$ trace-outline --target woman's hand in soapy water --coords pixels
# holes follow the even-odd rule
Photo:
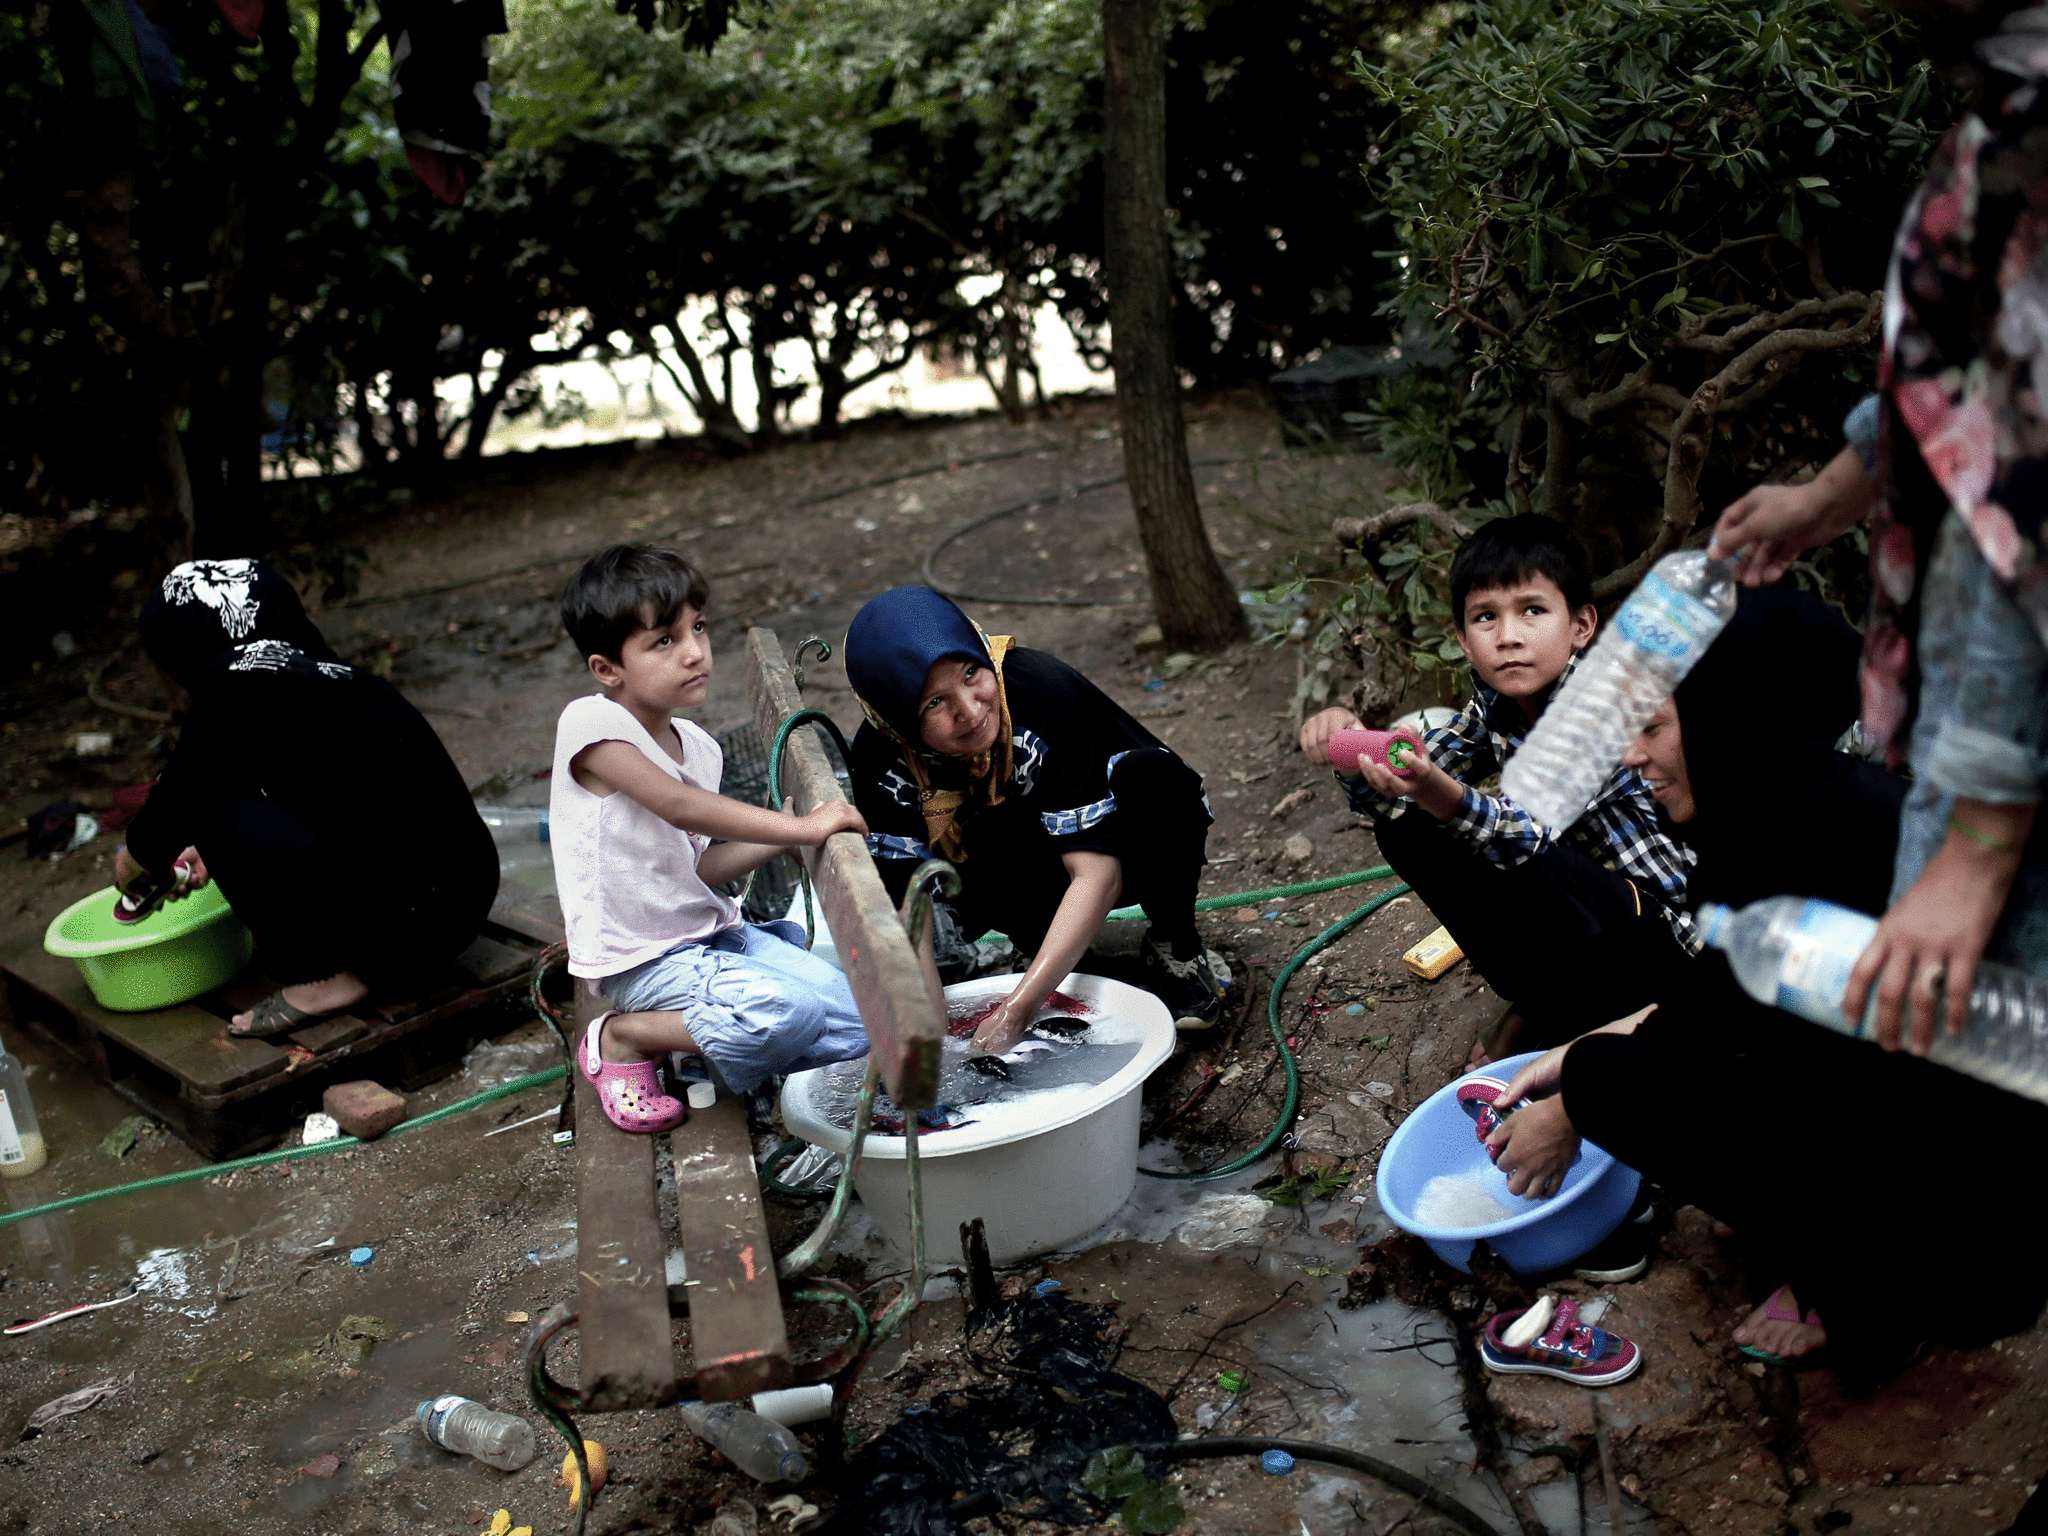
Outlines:
[[[1579,1150],[1581,1139],[1565,1109],[1560,1090],[1568,1044],[1548,1051],[1522,1067],[1493,1102],[1504,1114],[1525,1099],[1533,1101],[1507,1116],[1487,1140],[1500,1170],[1508,1177],[1511,1194],[1541,1199],[1557,1193]],[[1656,1008],[1652,1005],[1588,1033],[1631,1034]]]
[[[1557,1192],[1578,1151],[1580,1140],[1558,1095],[1566,1047],[1558,1047],[1524,1066],[1493,1102],[1506,1116],[1486,1141],[1513,1195],[1543,1199]],[[1524,1106],[1507,1115],[1517,1103]]]
[[[970,1041],[969,1052],[970,1057],[999,1056],[1009,1051],[1026,1034],[1037,1011],[1039,1000],[1025,996],[1025,987],[1021,986],[980,1023]]]
[[[1528,1198],[1546,1198],[1558,1192],[1578,1152],[1581,1140],[1563,1106],[1562,1098],[1554,1096],[1532,1101],[1503,1120],[1486,1142],[1499,1168],[1508,1179],[1509,1193]]]

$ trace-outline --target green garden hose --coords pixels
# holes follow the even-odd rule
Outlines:
[[[22,1210],[0,1212],[0,1227],[34,1217],[60,1212],[105,1199],[170,1187],[239,1171],[365,1145],[357,1138],[345,1136],[313,1144],[282,1148],[223,1163],[161,1175],[126,1184],[67,1197]],[[403,1122],[385,1135],[395,1136],[440,1122],[489,1102],[560,1080],[567,1068],[556,1066],[469,1096],[414,1119]]]
[[[1311,957],[1375,911],[1411,889],[1403,883],[1379,895],[1330,926],[1297,951],[1275,979],[1267,1002],[1267,1021],[1286,1074],[1287,1087],[1279,1118],[1264,1139],[1251,1151],[1223,1165],[1209,1169],[1174,1172],[1139,1167],[1138,1173],[1161,1179],[1192,1182],[1219,1179],[1248,1168],[1268,1154],[1288,1132],[1298,1110],[1301,1096],[1299,1068],[1287,1043],[1279,1012],[1281,996],[1294,973]],[[1376,873],[1392,873],[1389,866]]]
[[[824,711],[805,707],[790,714],[778,728],[768,753],[768,798],[770,808],[780,810],[783,803],[781,788],[781,764],[783,752],[795,728],[807,723],[820,725],[828,731],[839,750],[842,760],[850,760],[850,750],[843,734],[831,716]],[[813,943],[815,930],[814,903],[808,870],[800,857],[796,861],[805,904],[805,946],[808,950]],[[829,657],[830,647],[824,646],[825,654]]]

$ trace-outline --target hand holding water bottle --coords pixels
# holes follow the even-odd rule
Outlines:
[[[1867,515],[1874,501],[1876,488],[1854,448],[1845,448],[1812,480],[1798,486],[1762,485],[1753,488],[1721,512],[1708,550],[1712,557],[1735,561],[1737,580],[1750,587],[1779,581],[1802,552],[1826,544]]]
[[[1948,837],[1910,889],[1889,910],[1851,973],[1843,1004],[1846,1016],[1860,1019],[1874,988],[1876,1040],[1886,1051],[1901,1045],[1902,1015],[1909,1003],[1913,1026],[1907,1044],[1913,1055],[1926,1056],[1935,1043],[1936,1014],[1932,1004],[1946,992],[1946,1033],[1960,1035],[1967,1017],[1976,969],[2006,903],[2033,820],[2034,806],[1962,801],[1950,819]]]

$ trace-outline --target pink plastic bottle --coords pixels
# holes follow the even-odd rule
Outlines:
[[[1403,777],[1413,776],[1413,767],[1407,766],[1422,750],[1420,741],[1409,732],[1354,728],[1337,731],[1330,739],[1327,750],[1331,763],[1342,769],[1355,769],[1357,758],[1362,755]]]

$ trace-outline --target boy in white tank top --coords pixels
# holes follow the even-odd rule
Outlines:
[[[865,823],[851,804],[833,802],[800,819],[719,795],[723,753],[705,730],[672,714],[704,700],[712,669],[704,578],[683,556],[659,548],[620,545],[594,556],[570,579],[561,596],[562,619],[604,693],[571,701],[558,722],[548,822],[573,975],[588,979],[616,1009],[592,1022],[578,1048],[578,1063],[614,1124],[634,1133],[667,1130],[688,1116],[683,1102],[661,1091],[655,1063],[665,1053],[700,1058],[731,1092],[744,1093],[773,1076],[864,1055],[869,1045],[842,973],[802,948],[802,931],[789,923],[746,925],[733,901],[714,888],[748,873],[789,846],[818,846],[836,832],[865,833]]]

